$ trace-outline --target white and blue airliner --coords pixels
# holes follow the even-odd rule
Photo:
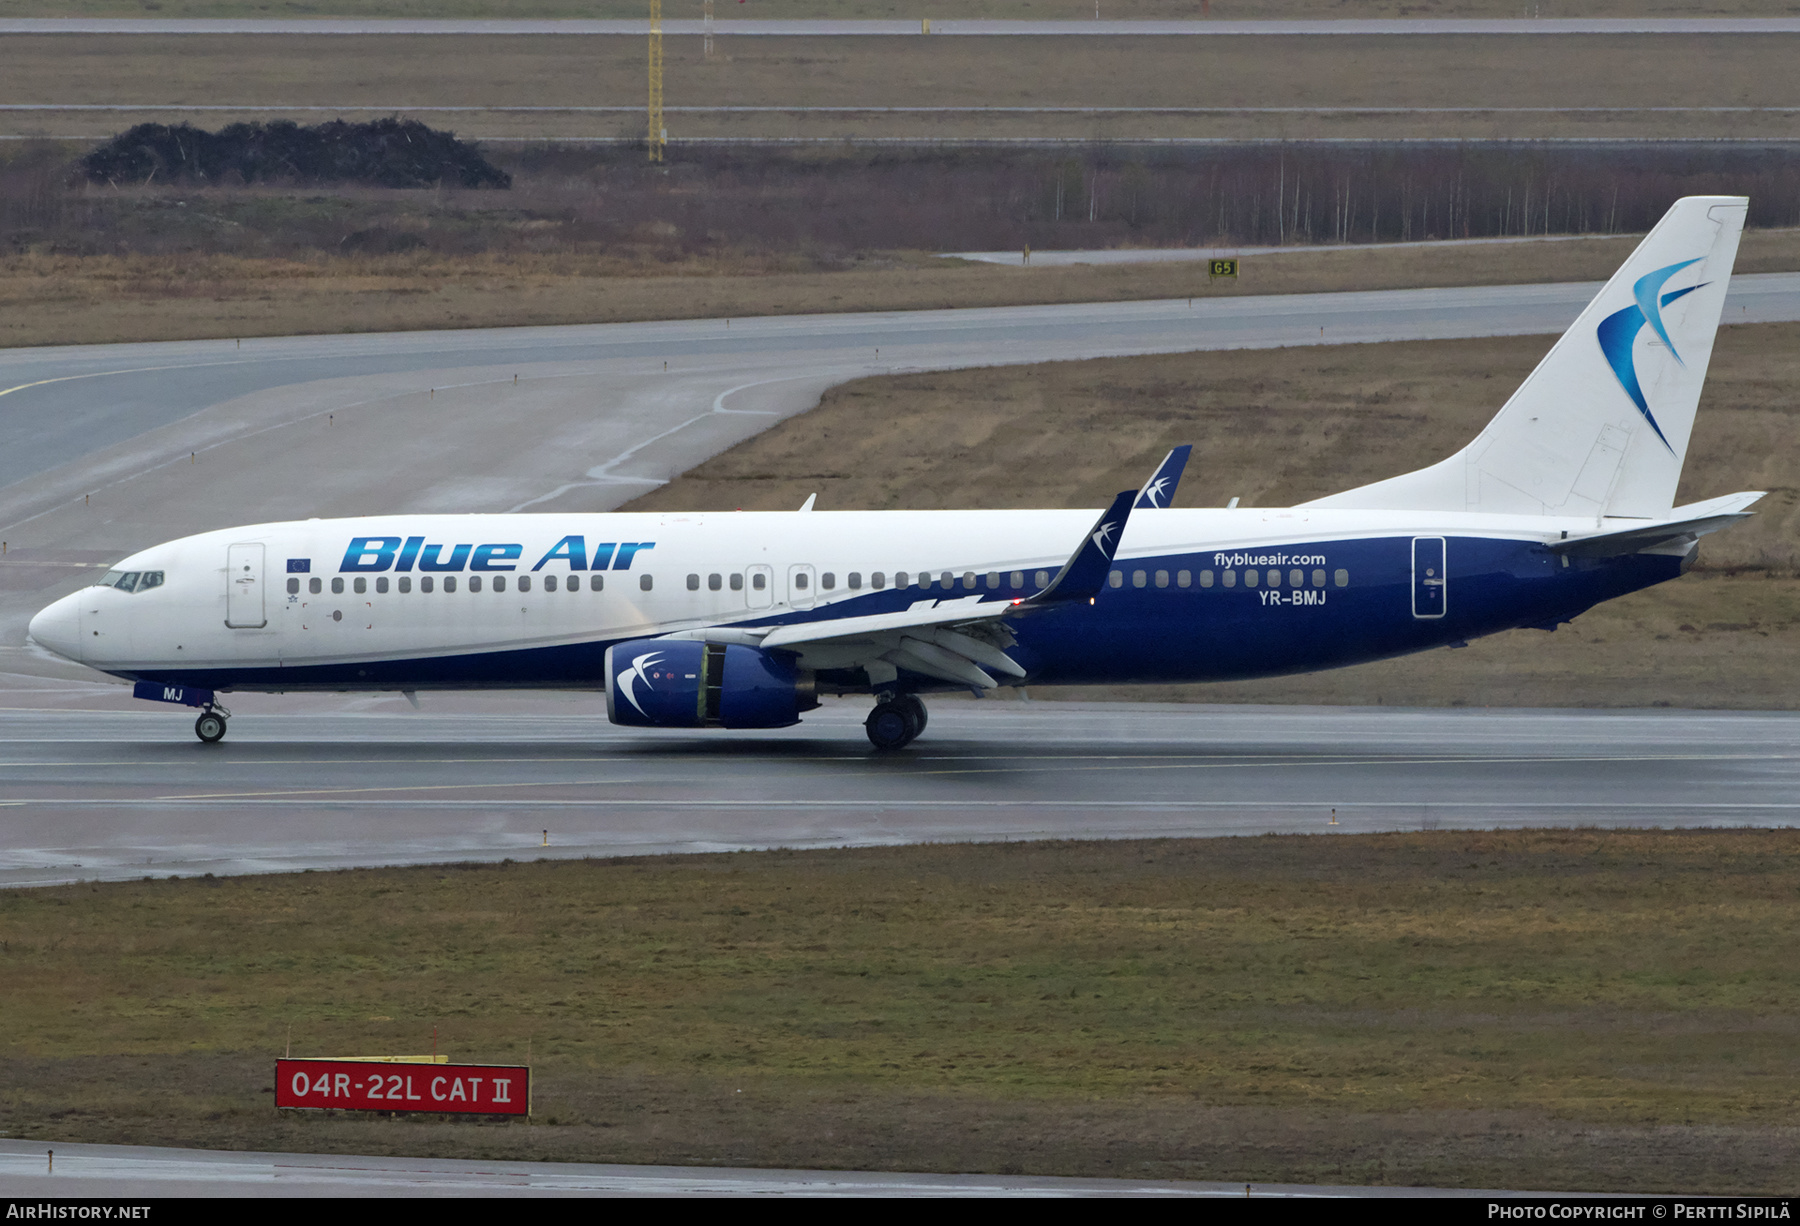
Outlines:
[[[126,557],[97,584],[51,604],[31,621],[31,637],[62,656],[135,683],[137,697],[198,707],[197,734],[208,743],[225,735],[224,693],[552,688],[602,690],[613,722],[640,727],[755,729],[793,725],[825,695],[872,695],[867,735],[883,751],[905,746],[926,727],[923,694],[1031,683],[1066,685],[1242,679],[1332,668],[1416,652],[1518,627],[1553,628],[1602,601],[1677,577],[1691,564],[1699,537],[1745,517],[1756,491],[1672,505],[1748,205],[1742,197],[1680,199],[1472,443],[1437,465],[1289,508],[1170,509],[1187,449],[1178,447],[1143,490],[1122,493],[1103,510],[834,512],[775,513],[402,515],[250,525],[186,537]]]

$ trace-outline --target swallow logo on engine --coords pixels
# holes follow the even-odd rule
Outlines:
[[[662,661],[662,652],[652,652],[640,655],[633,659],[629,668],[619,673],[615,683],[618,693],[623,697],[646,718],[650,718],[635,695],[635,685],[641,680],[647,687],[654,688],[645,671]]]

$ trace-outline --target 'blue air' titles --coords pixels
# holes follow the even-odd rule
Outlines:
[[[475,544],[428,544],[423,536],[363,536],[352,538],[338,570],[351,573],[412,572],[415,568],[423,572],[513,572],[525,555],[522,543]],[[565,535],[530,568],[534,573],[555,562],[564,563],[570,571],[630,570],[635,554],[655,548],[655,542],[598,542],[590,549],[581,534]]]

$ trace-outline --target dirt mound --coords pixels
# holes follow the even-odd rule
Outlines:
[[[161,182],[224,183],[242,182],[356,183],[395,188],[425,187],[441,183],[463,187],[511,187],[511,176],[488,163],[475,145],[415,122],[390,118],[364,123],[331,122],[304,127],[288,121],[233,124],[214,134],[190,125],[139,124],[95,149],[81,161],[82,170],[91,181],[119,184]]]

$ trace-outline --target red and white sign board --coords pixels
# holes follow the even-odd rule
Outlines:
[[[528,1115],[530,1101],[529,1068],[522,1066],[381,1063],[318,1059],[278,1059],[276,1067],[276,1107],[297,1108]]]

